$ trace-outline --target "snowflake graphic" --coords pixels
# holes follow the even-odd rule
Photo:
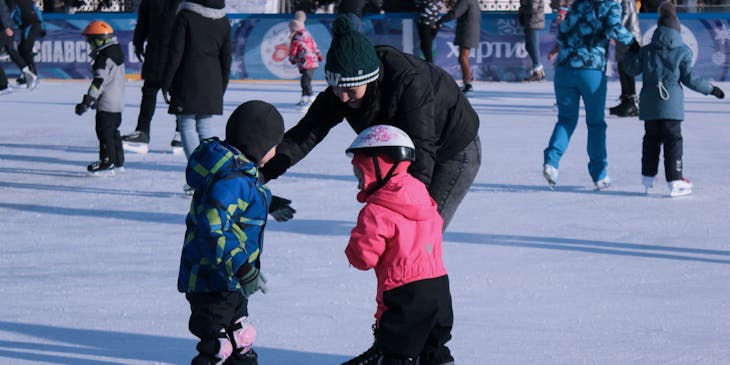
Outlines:
[[[722,52],[715,52],[712,57],[712,62],[716,65],[720,66],[724,66],[727,59],[726,54]]]
[[[730,28],[729,28],[724,24],[722,24],[722,27],[714,29],[715,35],[714,40],[720,41],[722,44],[726,44],[730,39]]]

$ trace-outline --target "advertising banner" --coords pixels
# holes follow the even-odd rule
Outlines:
[[[90,78],[89,49],[80,31],[91,21],[100,18],[110,23],[127,57],[126,68],[130,78],[138,77],[142,66],[134,55],[132,40],[136,19],[136,14],[105,14],[46,15],[47,36],[36,41],[36,61],[40,76],[44,78]],[[232,58],[231,79],[276,80],[294,80],[300,77],[297,68],[288,61],[289,36],[288,23],[292,18],[292,14],[229,14],[232,27]],[[523,79],[532,66],[524,46],[524,34],[514,13],[482,13],[481,44],[471,52],[470,64],[476,80],[494,81],[518,81]],[[730,14],[680,14],[683,39],[693,52],[696,71],[705,78],[720,81],[728,80],[730,45]],[[414,14],[399,13],[368,16],[364,19],[361,29],[375,44],[386,44],[420,56]],[[443,25],[434,42],[434,62],[446,70],[457,80],[462,79],[458,63],[458,47],[453,45],[455,21]],[[305,25],[312,34],[324,57],[330,45],[333,14],[310,14]],[[545,57],[555,44],[555,31],[554,16],[549,13],[546,17],[546,29],[540,33],[541,60],[548,80],[552,78],[553,68]],[[640,14],[640,21],[644,44],[649,42],[656,26],[656,14]],[[616,78],[616,65],[613,61],[613,46],[611,46],[607,74],[611,80]],[[10,76],[19,72],[7,59],[2,64]],[[324,79],[323,64],[315,71],[314,79]]]

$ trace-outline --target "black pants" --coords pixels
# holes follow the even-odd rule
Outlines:
[[[375,332],[375,338],[376,345],[383,353],[385,357],[398,358],[419,356],[421,365],[440,364],[454,360],[449,349],[445,345],[451,338],[451,330],[453,326],[453,312],[448,277],[448,275],[436,278],[416,281],[383,293],[383,303],[389,309],[382,314]]]
[[[29,68],[33,73],[37,74],[37,71],[35,65],[33,47],[36,41],[40,36],[42,31],[42,27],[40,23],[35,23],[29,26],[31,27],[26,35],[23,29],[22,32],[21,40],[18,46],[18,50],[21,56]]]
[[[21,70],[27,65],[15,47],[13,40],[13,38],[7,36],[4,30],[0,30],[0,49],[4,49],[10,57],[13,63]],[[0,65],[0,89],[4,89],[8,86],[8,82],[7,77],[2,67]]]
[[[301,76],[300,83],[302,91],[302,96],[312,96],[313,94],[312,84],[312,80],[314,72],[314,69],[310,69],[306,70],[300,70]]]
[[[438,30],[431,27],[431,25],[424,24],[419,22],[417,26],[418,33],[420,41],[420,47],[426,61],[433,63],[433,39],[436,37]]]
[[[664,162],[666,181],[682,180],[682,174],[683,139],[681,133],[681,120],[648,120],[644,122],[645,128],[645,134],[643,138],[642,161],[642,175],[647,176],[656,176],[658,172],[659,158],[661,145],[664,144]]]
[[[618,68],[619,78],[621,86],[621,96],[629,96],[636,95],[635,77],[628,75],[625,71],[622,62],[618,62]]]
[[[142,89],[142,96],[136,129],[138,131],[145,132],[149,137],[151,122],[155,112],[157,99],[157,95],[161,88],[161,82],[149,80],[145,80]]]
[[[212,364],[217,361],[215,357],[219,349],[219,338],[223,329],[230,338],[235,321],[248,315],[247,305],[249,301],[239,292],[214,292],[212,293],[189,293],[185,295],[191,307],[191,315],[189,321],[189,329],[191,333],[200,339],[196,347],[199,353],[193,360],[191,364]],[[238,364],[237,353],[234,349],[233,355],[224,363],[228,365]]]
[[[124,155],[122,145],[121,136],[118,128],[121,126],[122,118],[122,114],[101,111],[97,111],[96,116],[96,133],[100,146],[99,157],[101,161],[107,160],[118,167],[124,166]]]

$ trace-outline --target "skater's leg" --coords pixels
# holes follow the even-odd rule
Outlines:
[[[572,135],[577,125],[579,115],[580,95],[576,81],[577,71],[566,67],[557,67],[555,71],[554,88],[558,109],[558,120],[554,128],[547,147],[544,151],[544,164],[547,164],[557,169],[561,158],[568,146]]]
[[[581,81],[580,90],[585,106],[587,127],[588,131],[587,146],[587,151],[589,158],[588,168],[590,176],[594,182],[601,180],[606,177],[607,163],[606,131],[607,127],[605,120],[605,106],[607,90],[607,80],[605,75],[602,71],[594,70],[581,70],[579,80]]]
[[[144,132],[148,137],[150,134],[150,129],[151,121],[155,112],[157,99],[157,95],[161,87],[160,82],[156,81],[145,80],[142,89],[142,96],[136,129],[138,131]]]
[[[660,132],[664,147],[664,160],[666,179],[668,181],[682,180],[683,176],[683,164],[682,160],[683,150],[683,139],[681,133],[681,121],[677,120],[663,120],[660,125]]]
[[[477,174],[481,164],[481,142],[477,135],[473,142],[469,144],[466,148],[447,161],[439,162],[435,165],[430,184],[428,187],[429,193],[437,204],[439,212],[444,222],[442,229],[445,231],[455,212],[471,186]]]
[[[661,139],[659,131],[659,121],[655,120],[648,120],[644,122],[645,134],[643,138],[642,149],[642,175],[650,177],[656,176],[658,172],[659,159],[661,146]]]

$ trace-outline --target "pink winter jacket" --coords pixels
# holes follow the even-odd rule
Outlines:
[[[297,66],[300,71],[317,68],[322,60],[322,56],[318,48],[316,43],[310,33],[306,29],[302,29],[293,33],[289,48],[289,61]]]
[[[362,190],[357,199],[366,204],[360,212],[345,252],[351,265],[361,270],[374,269],[378,281],[376,299],[378,307],[375,317],[378,321],[387,308],[383,305],[383,292],[415,281],[439,277],[447,274],[442,257],[442,229],[443,221],[437,210],[437,205],[430,196],[424,184],[406,172],[409,163],[400,163],[395,173],[384,186],[369,195]],[[373,168],[361,168],[365,175],[366,187],[371,186]],[[392,164],[388,165],[380,164],[381,170],[385,174]],[[352,163],[358,164],[357,156]],[[369,158],[360,161],[373,161]]]

